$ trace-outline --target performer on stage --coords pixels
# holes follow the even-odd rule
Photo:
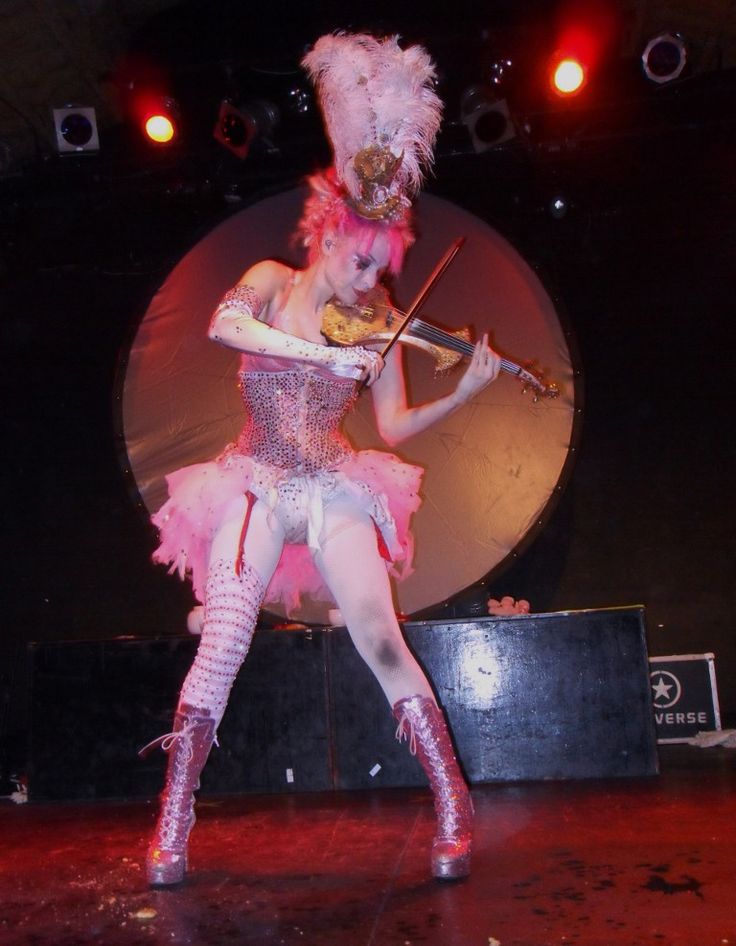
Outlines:
[[[372,396],[378,431],[389,445],[398,444],[457,410],[498,376],[499,360],[483,336],[452,394],[417,406],[408,406],[398,345],[386,359],[363,347],[329,347],[321,333],[322,313],[328,300],[353,305],[388,272],[399,272],[405,250],[412,244],[410,199],[417,193],[439,127],[441,104],[433,89],[434,65],[421,46],[401,50],[396,38],[378,40],[365,34],[323,36],[303,61],[316,86],[334,153],[334,167],[313,177],[298,232],[308,250],[308,265],[299,271],[269,259],[255,264],[225,296],[211,319],[210,339],[241,351],[240,383],[247,419],[239,439],[214,461],[180,469],[168,478],[170,497],[154,518],[162,540],[154,558],[189,576],[205,609],[200,647],[183,685],[172,733],[157,740],[170,755],[160,816],[147,857],[147,879],[156,886],[181,882],[186,871],[188,834],[194,822],[193,796],[227,703],[231,685],[248,650],[263,599],[294,604],[301,592],[335,600],[357,649],[379,681],[398,723],[397,738],[406,738],[426,772],[434,796],[438,827],[432,850],[432,872],[439,879],[467,876],[470,864],[472,804],[430,683],[405,644],[394,610],[388,574],[410,568],[412,549],[409,519],[418,506],[421,470],[384,451],[354,451],[341,433],[340,424],[365,382]]]

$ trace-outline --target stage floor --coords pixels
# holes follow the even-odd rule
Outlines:
[[[190,877],[181,888],[152,892],[144,883],[143,856],[155,812],[154,802],[0,804],[0,942],[7,946],[59,946],[157,944],[273,944],[315,946],[555,946],[736,946],[736,751],[665,746],[661,776],[643,779],[486,785],[475,788],[476,839],[472,877],[459,883],[439,883],[427,876],[433,816],[429,794],[418,789],[310,795],[245,796],[203,800],[192,840]]]

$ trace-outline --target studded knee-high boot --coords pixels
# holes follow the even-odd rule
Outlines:
[[[420,762],[433,792],[437,824],[437,833],[432,846],[431,864],[433,876],[440,879],[459,879],[470,874],[473,807],[469,792],[457,762],[442,711],[430,697],[416,695],[399,700],[393,707],[393,713],[398,722],[397,739],[408,738],[410,750]]]
[[[205,764],[215,737],[215,720],[201,710],[181,704],[175,716],[173,732],[157,741],[169,755],[165,788],[160,798],[160,816],[146,856],[147,881],[152,885],[171,885],[182,882],[187,868],[187,847],[189,834],[195,822],[194,805],[194,793],[199,787],[199,776]]]
[[[210,567],[205,590],[205,615],[201,640],[195,660],[183,685],[172,732],[150,743],[142,753],[159,744],[169,755],[165,787],[161,797],[160,815],[146,858],[147,879],[151,885],[170,885],[182,882],[187,868],[187,847],[189,834],[194,824],[194,793],[199,786],[199,778],[208,756],[224,711],[232,684],[250,645],[264,591],[261,578],[246,562],[238,575],[231,561],[217,561]]]

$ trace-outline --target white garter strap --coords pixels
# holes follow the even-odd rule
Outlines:
[[[314,551],[319,551],[321,548],[319,539],[324,525],[324,514],[323,493],[320,482],[314,477],[305,477],[307,496],[307,544]]]

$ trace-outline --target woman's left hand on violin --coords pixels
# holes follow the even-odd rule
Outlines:
[[[501,365],[501,358],[488,346],[488,334],[486,333],[475,345],[470,362],[456,389],[457,396],[464,402],[469,400],[481,391],[497,378]]]

